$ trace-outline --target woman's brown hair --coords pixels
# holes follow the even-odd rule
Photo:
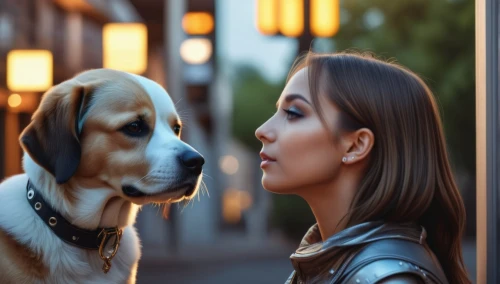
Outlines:
[[[345,220],[348,227],[363,222],[379,220],[390,222],[416,222],[425,228],[428,234],[427,243],[438,259],[450,283],[470,283],[466,273],[461,250],[461,241],[465,219],[465,209],[449,163],[443,131],[438,109],[432,93],[425,83],[414,73],[399,65],[379,60],[370,55],[346,53],[328,54],[317,54],[310,52],[297,59],[289,74],[289,78],[302,68],[308,68],[311,95],[315,109],[321,114],[319,96],[324,94],[341,110],[340,127],[343,131],[351,131],[366,127],[374,133],[375,141],[365,173]]]

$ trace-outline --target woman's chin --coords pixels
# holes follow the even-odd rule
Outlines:
[[[265,190],[276,194],[288,194],[289,188],[282,185],[284,184],[281,183],[273,182],[265,179],[264,177],[262,180],[262,185]]]

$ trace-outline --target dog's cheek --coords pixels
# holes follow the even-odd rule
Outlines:
[[[111,174],[114,176],[120,176],[126,178],[135,178],[140,179],[147,175],[150,171],[150,164],[146,160],[144,151],[141,149],[132,149],[130,150],[124,150],[118,151],[114,153],[109,156],[108,165],[111,170]],[[147,179],[142,181],[147,184]]]
[[[84,177],[99,177],[108,181],[114,181],[116,183],[124,178],[140,179],[146,175],[150,170],[150,166],[145,157],[145,143],[129,140],[120,133],[116,132],[104,132],[97,130],[99,127],[90,127],[86,129],[86,133],[82,141],[82,158],[79,170],[78,175]]]
[[[90,177],[94,177],[103,174],[103,170],[106,168],[108,163],[107,160],[109,154],[112,150],[106,134],[95,132],[93,133],[82,138],[82,157],[80,162],[80,166],[77,173],[77,176]]]

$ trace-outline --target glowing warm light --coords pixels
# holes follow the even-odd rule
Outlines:
[[[238,170],[239,166],[239,162],[238,161],[234,156],[228,155],[227,156],[221,157],[219,161],[219,165],[222,171],[227,174],[230,175],[235,174]]]
[[[182,58],[186,63],[193,64],[201,64],[205,63],[209,60],[212,55],[212,44],[210,40],[205,38],[192,38],[190,39],[186,39],[181,45],[180,49],[180,53]]]
[[[275,35],[278,31],[278,23],[277,19],[278,13],[278,0],[257,0],[257,28],[262,34],[267,35]]]
[[[15,108],[21,105],[22,101],[22,99],[20,95],[18,94],[11,94],[8,98],[8,103],[9,107],[14,108]]]
[[[226,222],[231,223],[236,223],[240,221],[242,215],[242,211],[247,210],[252,204],[252,199],[250,195],[247,191],[238,190],[234,189],[229,189],[224,192],[223,199],[223,217]]]
[[[304,6],[303,0],[280,0],[279,13],[279,27],[282,34],[289,37],[296,37],[300,36],[303,32],[304,28]]]
[[[212,32],[214,28],[214,22],[213,17],[210,13],[204,12],[189,12],[184,15],[182,21],[182,26],[186,34],[193,35],[204,35],[208,34]]]
[[[40,92],[45,91],[51,87],[53,83],[53,57],[51,52],[47,50],[12,50],[7,55],[7,86],[11,91],[28,92]]]
[[[321,37],[331,37],[337,33],[339,29],[340,23],[340,7],[339,0],[311,0],[310,5],[310,22],[311,32],[314,36]]]
[[[137,74],[141,74],[145,72],[147,67],[147,29],[145,25],[140,23],[112,23],[104,25],[103,29],[103,64],[104,68],[109,68]]]
[[[82,11],[94,8],[90,4],[84,0],[54,0],[54,1],[65,8],[65,10],[74,11]]]
[[[245,191],[239,191],[240,195],[240,197],[239,195],[241,209],[244,211],[250,208],[253,202],[252,198],[249,192]]]

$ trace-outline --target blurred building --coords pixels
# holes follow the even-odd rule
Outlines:
[[[125,1],[103,1],[59,0],[55,1],[43,0],[2,0],[0,4],[0,123],[2,131],[0,135],[0,146],[2,157],[0,164],[0,177],[8,176],[21,172],[20,160],[21,154],[17,139],[20,132],[29,122],[32,113],[38,105],[42,93],[35,93],[27,92],[19,93],[21,100],[20,106],[9,106],[8,99],[11,94],[7,88],[6,80],[7,76],[6,58],[8,52],[14,49],[45,49],[51,51],[53,55],[53,84],[57,84],[71,77],[78,72],[91,68],[97,68],[102,66],[102,38],[101,31],[104,24],[111,21],[140,21],[131,4]]]
[[[161,210],[146,205],[138,217],[137,226],[143,242],[144,250],[153,253],[168,254],[179,250],[194,243],[202,247],[224,242],[224,236],[231,235],[245,243],[252,238],[255,242],[266,238],[268,198],[254,189],[255,171],[248,168],[255,167],[255,157],[250,156],[230,140],[231,87],[226,77],[219,74],[215,56],[216,42],[216,29],[204,36],[185,34],[181,24],[185,12],[209,12],[215,20],[215,1],[111,0],[1,0],[0,8],[0,179],[22,172],[21,162],[22,152],[18,142],[19,133],[28,125],[32,114],[39,104],[42,92],[21,92],[17,94],[21,99],[19,104],[9,104],[9,98],[12,94],[7,87],[7,75],[6,60],[8,52],[15,49],[45,49],[53,53],[53,85],[57,84],[84,70],[103,67],[103,27],[108,22],[140,22],[146,24],[148,31],[148,67],[143,75],[157,81],[168,90],[186,123],[183,138],[205,156],[204,181],[210,195],[200,194],[199,200],[195,200],[185,208],[181,205],[172,206],[168,220],[162,218]],[[188,64],[180,58],[180,46],[187,39],[204,37],[211,41],[213,54],[207,64]]]

